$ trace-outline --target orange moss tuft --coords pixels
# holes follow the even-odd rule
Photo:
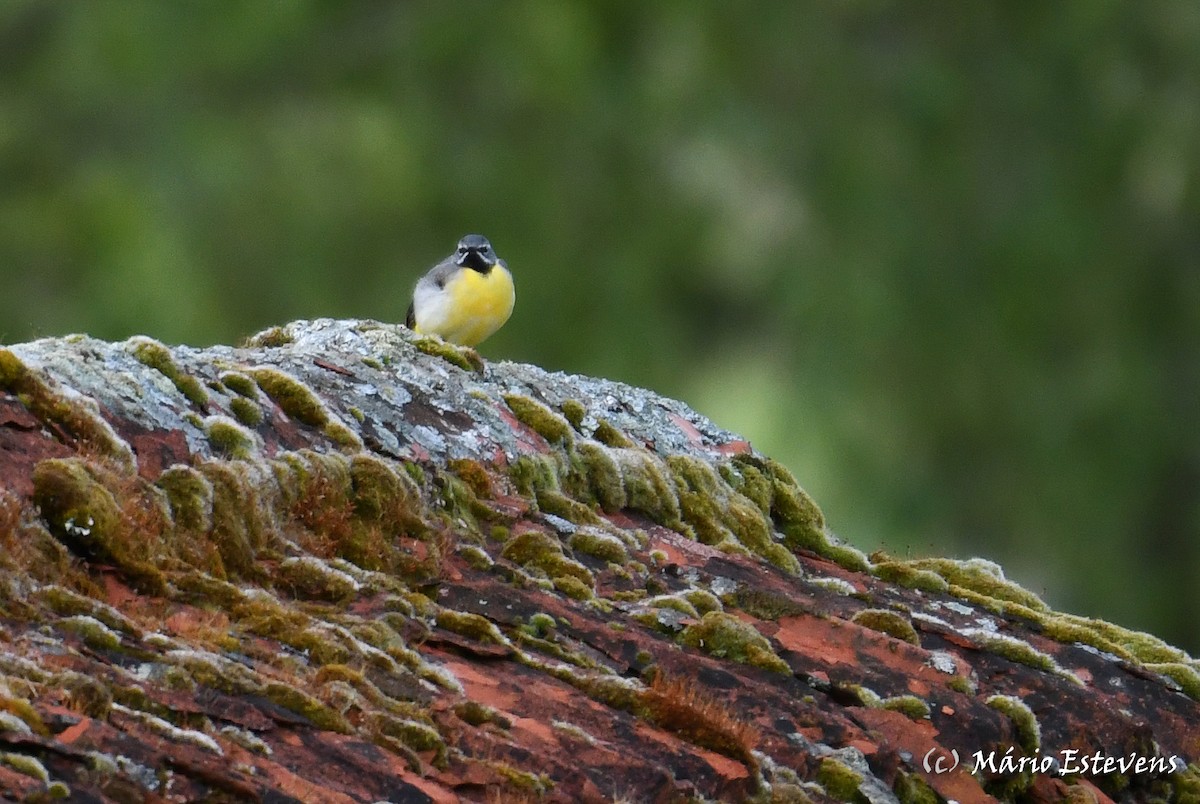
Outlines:
[[[230,618],[225,612],[217,610],[210,611],[197,609],[185,617],[174,618],[169,622],[170,632],[194,645],[198,645],[222,651],[236,650],[240,644],[232,632]]]
[[[15,495],[5,489],[0,489],[0,543],[6,547],[10,547],[15,535],[20,520],[21,510],[21,500]]]
[[[668,678],[661,672],[656,674],[651,686],[642,693],[640,701],[644,716],[653,723],[696,745],[707,748],[745,763],[752,770],[757,769],[757,762],[752,753],[760,738],[759,732],[753,724],[740,719],[731,710],[699,688],[688,678]]]
[[[349,489],[324,473],[315,473],[305,480],[300,496],[291,507],[290,513],[292,518],[304,528],[298,540],[303,548],[321,558],[333,558],[339,554],[339,546],[351,538],[354,506],[349,496]]]

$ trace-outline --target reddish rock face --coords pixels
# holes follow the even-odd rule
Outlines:
[[[151,342],[43,341],[0,351],[0,785],[4,798],[63,796],[80,801],[783,801],[1186,800],[1200,794],[1200,665],[1149,635],[1052,611],[986,561],[869,559],[827,532],[819,511],[784,469],[678,403],[621,385],[513,364],[480,365],[478,356],[371,321],[291,324],[241,349],[161,350]]]

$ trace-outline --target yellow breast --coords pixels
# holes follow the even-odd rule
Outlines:
[[[440,293],[440,304],[431,305],[423,317],[421,309],[417,311],[417,329],[422,332],[433,333],[460,345],[475,346],[497,331],[510,317],[515,303],[515,291],[511,273],[501,265],[496,265],[486,275],[470,269],[457,271]]]

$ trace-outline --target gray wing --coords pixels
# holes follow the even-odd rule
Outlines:
[[[412,330],[416,324],[415,312],[416,300],[420,297],[432,295],[443,289],[450,276],[460,269],[455,260],[455,256],[451,255],[430,269],[417,283],[406,316],[406,326]]]
[[[443,289],[450,276],[460,269],[453,255],[451,255],[430,269],[422,279],[418,282],[418,286],[423,285],[435,285],[438,290]]]

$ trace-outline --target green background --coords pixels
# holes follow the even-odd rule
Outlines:
[[[292,318],[330,316],[402,321],[413,281],[468,231],[486,234],[517,276],[515,317],[482,350],[485,355],[629,381],[680,398],[787,464],[823,507],[835,531],[866,551],[989,557],[1056,606],[1150,630],[1196,652],[1200,644],[1200,4],[1188,2],[977,3],[635,3],[61,2],[6,0],[0,8],[0,338],[7,343],[75,331],[115,340],[140,332],[168,342],[223,343]]]

